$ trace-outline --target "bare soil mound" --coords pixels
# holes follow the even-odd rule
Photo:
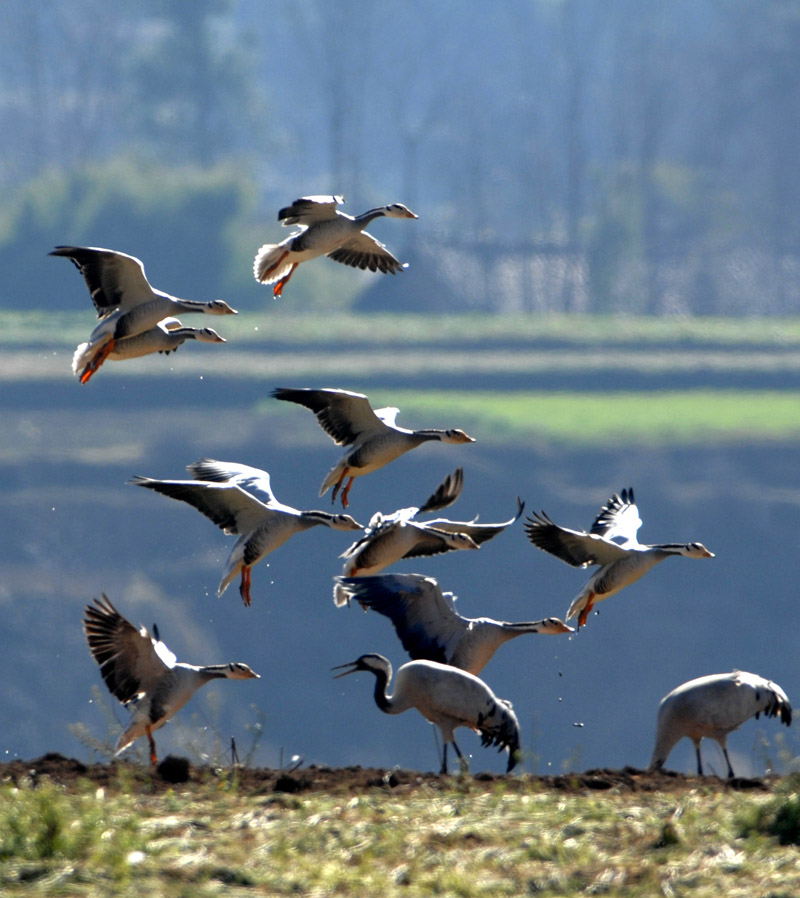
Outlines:
[[[167,757],[156,768],[120,761],[87,765],[75,759],[52,753],[30,761],[17,760],[0,764],[0,782],[18,784],[25,782],[36,784],[46,779],[70,790],[87,781],[107,789],[154,791],[171,788],[177,783],[200,787],[218,779],[235,777],[239,791],[245,794],[323,792],[334,794],[358,794],[377,788],[411,792],[422,788],[435,790],[451,788],[455,780],[463,782],[462,776],[442,777],[434,774],[400,769],[385,770],[355,766],[339,768],[313,765],[289,771],[240,767],[234,768],[219,768],[192,765],[186,758]],[[570,793],[607,791],[638,792],[679,792],[703,787],[770,792],[780,779],[776,777],[721,779],[713,776],[695,777],[666,771],[654,772],[627,767],[620,770],[596,769],[578,773],[544,776],[526,774],[501,776],[488,773],[469,774],[466,778],[472,789],[490,788],[501,782],[506,788],[523,791],[555,790]]]

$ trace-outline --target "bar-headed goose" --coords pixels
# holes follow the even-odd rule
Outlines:
[[[599,566],[599,570],[587,581],[568,609],[567,621],[578,614],[578,628],[584,625],[595,603],[609,597],[639,579],[656,564],[671,556],[682,556],[692,558],[710,558],[715,556],[700,542],[645,545],[638,542],[636,536],[641,523],[632,488],[613,495],[602,509],[588,532],[571,530],[555,524],[544,512],[535,513],[526,520],[525,530],[532,544],[575,567]]]
[[[192,505],[226,533],[239,536],[230,553],[218,589],[218,596],[222,595],[232,580],[241,573],[240,594],[245,605],[251,605],[251,568],[295,534],[319,525],[342,531],[358,531],[363,527],[348,514],[335,514],[314,510],[302,511],[279,502],[272,493],[269,474],[265,471],[236,463],[202,459],[186,467],[195,480],[160,480],[136,476],[130,482]]]
[[[452,504],[460,495],[463,485],[463,469],[459,467],[443,481],[422,506],[399,509],[392,514],[386,515],[379,512],[372,516],[363,536],[351,545],[342,555],[346,560],[342,573],[345,578],[375,574],[402,558],[426,557],[457,550],[475,549],[501,532],[520,517],[525,505],[517,498],[517,515],[507,521],[495,524],[478,524],[476,519],[468,522],[454,521],[444,518],[421,521],[417,519],[420,514],[439,510]],[[334,603],[340,607],[347,603],[347,592],[337,583],[334,588]]]
[[[81,374],[81,382],[86,383],[113,351],[117,340],[134,336],[157,326],[160,321],[181,313],[236,314],[235,310],[222,300],[203,302],[181,299],[152,288],[145,275],[143,264],[139,259],[125,253],[96,247],[58,246],[49,255],[70,258],[83,276],[100,320],[92,332],[85,351],[90,359]]]
[[[337,581],[344,592],[355,597],[365,609],[372,609],[390,619],[403,646],[413,659],[426,659],[460,668],[476,675],[485,667],[502,644],[521,635],[534,633],[554,635],[572,633],[573,629],[556,617],[524,622],[504,622],[485,617],[473,619],[463,617],[456,611],[454,594],[442,591],[437,579],[417,574],[382,574],[357,578],[337,577]]]
[[[393,274],[406,267],[387,250],[385,246],[364,230],[369,223],[382,216],[395,218],[416,219],[417,215],[400,203],[378,207],[356,216],[351,216],[338,210],[337,206],[345,202],[341,196],[318,195],[299,198],[295,202],[279,211],[278,220],[285,226],[297,225],[301,229],[279,243],[262,245],[257,252],[254,262],[254,276],[259,283],[274,284],[273,295],[278,297],[300,263],[324,255],[347,266]]]
[[[152,733],[166,723],[192,696],[198,688],[216,678],[244,679],[259,678],[246,663],[236,662],[226,664],[197,666],[177,661],[176,657],[159,638],[158,629],[154,625],[152,634],[143,626],[138,629],[118,613],[106,595],[85,607],[83,627],[91,653],[99,666],[109,691],[132,711],[132,719],[116,744],[117,755],[142,735],[146,735],[149,742],[151,764],[156,765],[156,748]]]
[[[206,343],[223,343],[227,341],[210,327],[196,328],[183,326],[177,318],[166,318],[153,327],[135,336],[125,337],[114,341],[114,347],[106,356],[106,360],[117,361],[132,359],[156,352],[166,354],[177,350],[185,341],[190,340]],[[102,351],[88,342],[79,345],[74,354],[72,364],[72,371],[84,383],[88,381],[98,366],[93,362]]]
[[[365,395],[340,389],[277,388],[271,392],[275,398],[300,404],[312,411],[323,430],[339,445],[351,447],[327,475],[320,489],[320,497],[333,486],[332,503],[345,480],[350,477],[341,494],[342,507],[347,507],[349,491],[355,477],[370,473],[384,466],[406,452],[428,441],[439,441],[456,444],[471,443],[476,441],[460,429],[441,430],[437,429],[408,430],[394,425],[399,409],[390,407],[374,410]]]

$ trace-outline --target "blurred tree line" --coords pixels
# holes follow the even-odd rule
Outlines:
[[[279,235],[274,218],[277,207],[304,193],[342,192],[353,211],[398,199],[423,214],[419,226],[387,241],[414,264],[401,283],[367,285],[377,291],[412,289],[419,307],[666,314],[783,314],[794,311],[800,278],[800,174],[795,157],[800,135],[800,5],[792,0],[512,0],[496,5],[473,1],[303,0],[290,4],[242,0],[154,0],[109,4],[104,0],[8,0],[0,6],[0,188],[0,259],[8,292],[0,303],[39,306],[24,276],[54,242],[92,242],[142,255],[169,255],[176,276],[165,289],[227,296],[253,289],[250,265],[257,245]]]

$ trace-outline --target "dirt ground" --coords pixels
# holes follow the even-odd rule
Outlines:
[[[52,753],[30,761],[17,760],[0,764],[0,783],[40,782],[43,778],[69,789],[86,780],[108,789],[122,788],[129,791],[140,783],[143,790],[154,791],[171,788],[178,783],[201,786],[222,776],[231,776],[232,770],[191,765],[186,759],[168,756],[156,769],[123,761],[86,765],[77,760]],[[710,776],[702,778],[669,772],[651,772],[628,767],[619,770],[597,769],[573,774],[538,776],[528,774],[502,776],[486,773],[474,773],[469,776],[472,788],[489,788],[501,781],[507,788],[528,791],[554,790],[570,793],[606,791],[629,792],[645,791],[679,792],[704,786],[738,790],[770,791],[780,779],[771,777],[752,779],[738,777],[728,780]],[[313,765],[290,771],[239,767],[235,770],[239,789],[242,794],[291,793],[325,791],[334,794],[360,794],[376,787],[408,793],[420,788],[437,789],[451,786],[454,778],[401,769],[381,770],[356,766],[339,768]]]

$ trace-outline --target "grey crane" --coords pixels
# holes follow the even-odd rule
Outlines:
[[[650,764],[651,769],[662,768],[672,748],[683,737],[691,738],[695,748],[698,776],[703,774],[700,745],[702,737],[714,739],[719,745],[726,761],[728,778],[735,775],[727,751],[727,735],[751,717],[758,718],[761,713],[768,717],[779,717],[782,724],[790,726],[792,718],[792,708],[786,693],[775,683],[756,674],[735,670],[729,673],[712,674],[691,680],[675,688],[660,701],[654,748]]]
[[[386,691],[392,678],[392,667],[388,659],[378,653],[367,653],[350,663],[337,666],[333,670],[344,670],[336,678],[363,671],[371,672],[376,678],[374,697],[379,709],[388,714],[398,714],[414,707],[430,722],[438,727],[444,744],[440,774],[447,774],[447,748],[451,743],[462,764],[467,764],[454,738],[454,729],[463,726],[480,732],[483,746],[497,745],[500,751],[507,749],[509,753],[507,771],[511,771],[518,761],[520,742],[519,724],[510,702],[497,698],[489,687],[479,678],[462,670],[432,661],[418,660],[407,662],[398,669],[391,694]]]

